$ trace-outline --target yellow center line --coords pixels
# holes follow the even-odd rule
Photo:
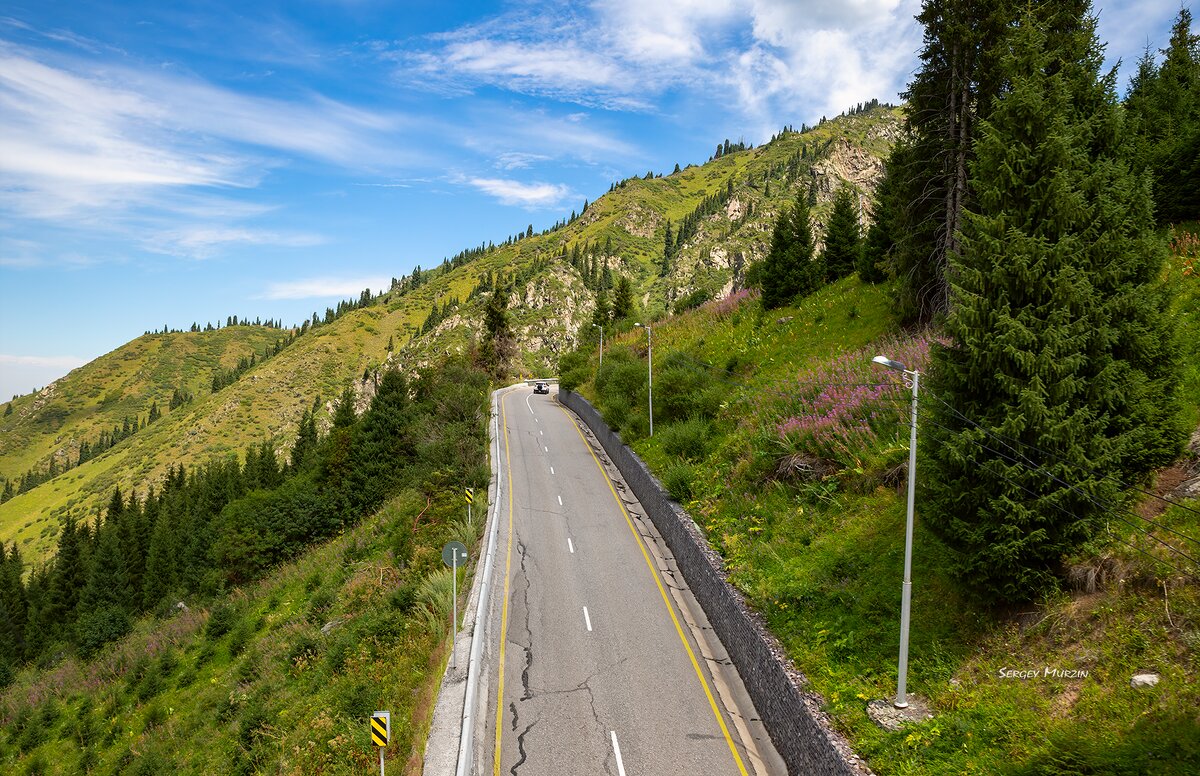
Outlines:
[[[499,776],[501,769],[501,743],[503,723],[504,674],[507,633],[513,527],[513,504],[512,471],[504,394],[500,398],[508,485],[508,509],[509,513],[507,546],[506,555],[499,657],[494,759],[493,775]]]
[[[741,776],[748,776],[747,772],[712,692],[672,606],[659,574],[640,535],[633,524],[630,514],[616,492],[613,484],[578,425],[562,406],[558,406],[580,437],[598,469],[602,474],[614,499],[621,511],[656,585],[694,670],[701,684],[715,718],[722,732]],[[497,755],[496,776],[499,774],[499,760]]]

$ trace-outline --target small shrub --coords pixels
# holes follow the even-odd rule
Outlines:
[[[411,582],[403,585],[394,590],[389,598],[389,602],[392,607],[402,612],[409,612],[417,599],[417,585]]]
[[[150,731],[162,725],[167,719],[167,712],[160,703],[151,703],[146,708],[144,726],[144,731]]]
[[[325,616],[333,605],[335,598],[334,592],[328,588],[322,588],[312,596],[308,610],[307,617],[308,621],[314,624],[321,624],[324,620]]]
[[[205,628],[205,636],[211,640],[217,639],[231,631],[238,618],[235,609],[226,603],[218,603],[211,612]]]
[[[128,633],[132,626],[129,616],[122,608],[115,606],[105,606],[96,610],[87,612],[80,617],[76,626],[80,653],[85,659],[94,656],[103,646],[116,640]]]
[[[689,464],[679,464],[666,470],[663,477],[663,483],[674,500],[678,502],[683,502],[693,497],[692,485],[694,478],[694,470]]]
[[[235,657],[241,654],[244,650],[254,634],[254,625],[245,619],[242,619],[233,630],[230,635],[229,642],[230,655]]]
[[[666,453],[690,460],[703,458],[707,453],[708,441],[712,434],[712,426],[708,421],[699,418],[673,423],[662,427],[656,432]]]
[[[312,634],[306,631],[299,634],[289,648],[287,655],[288,661],[294,665],[301,660],[310,660],[314,658],[318,652],[319,646],[318,642]]]

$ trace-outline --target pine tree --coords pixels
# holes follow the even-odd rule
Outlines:
[[[606,328],[610,320],[610,309],[607,291],[601,289],[596,295],[594,308],[592,318],[592,323]]]
[[[1099,532],[1107,507],[1118,502],[1119,479],[1133,477],[1173,458],[1183,437],[1174,423],[1177,380],[1163,290],[1156,284],[1162,257],[1153,229],[1148,181],[1132,173],[1124,158],[1126,143],[1111,76],[1100,78],[1101,50],[1094,37],[1095,22],[1085,2],[1040,22],[1029,13],[1021,18],[1001,67],[1007,87],[982,133],[971,175],[977,203],[968,211],[961,254],[954,258],[952,306],[946,329],[950,344],[935,349],[930,386],[934,422],[925,432],[927,523],[958,553],[957,571],[987,597],[1015,602],[1034,598],[1052,584],[1062,557]]]
[[[823,262],[814,259],[815,252],[806,194],[801,194],[790,208],[786,208],[776,221],[770,250],[763,263],[761,274],[762,294],[761,298],[764,308],[769,310],[791,304],[797,296],[809,293],[820,286],[825,275]]]
[[[22,578],[23,562],[16,543],[13,543],[11,552],[6,552],[4,544],[0,541],[0,664],[17,665],[23,661],[26,655],[25,629],[28,616],[28,601]]]
[[[858,266],[862,240],[859,225],[857,209],[852,192],[848,186],[842,186],[835,196],[832,213],[826,230],[824,252],[824,258],[828,281],[832,282],[852,274]]]
[[[485,310],[484,329],[484,341],[481,350],[481,357],[484,367],[494,376],[499,377],[507,372],[507,364],[515,349],[515,342],[510,329],[507,308],[507,290],[499,286],[491,294]]]
[[[616,283],[612,305],[612,318],[617,321],[629,318],[633,311],[633,293],[631,280],[624,275],[619,275]]]
[[[44,602],[38,613],[40,620],[40,629],[47,640],[69,637],[75,620],[77,603],[88,578],[88,568],[85,561],[83,544],[89,536],[86,528],[80,529],[72,519],[64,519],[54,562],[47,584]]]
[[[668,276],[671,270],[672,261],[675,249],[674,237],[671,223],[668,219],[665,229],[663,253],[660,268],[660,276],[664,277]]]
[[[889,171],[885,171],[884,178],[876,188],[872,222],[868,230],[860,255],[858,273],[863,282],[878,283],[887,279],[896,242],[894,237],[897,227],[898,213],[900,209],[894,180]]]
[[[297,436],[290,453],[290,464],[293,469],[298,469],[315,448],[317,444],[317,433],[314,416],[311,410],[306,409],[298,425]]]
[[[948,310],[947,260],[957,251],[963,208],[971,202],[968,174],[979,119],[986,118],[1000,85],[994,63],[998,46],[1017,6],[996,0],[965,3],[960,0],[924,0],[918,19],[924,26],[924,45],[920,54],[921,66],[905,93],[908,137],[895,145],[888,167],[903,192],[901,199],[904,206],[902,228],[897,232],[896,273],[901,281],[901,314],[909,320],[928,320]]]
[[[338,429],[353,426],[357,419],[355,408],[355,395],[353,390],[348,384],[343,390],[339,398],[332,421],[333,428]]]
[[[1141,150],[1155,177],[1156,217],[1160,223],[1172,223],[1197,217],[1200,212],[1200,37],[1191,31],[1192,16],[1189,9],[1181,8],[1172,30],[1169,46],[1162,52],[1165,58],[1161,67],[1156,69],[1149,51],[1140,63],[1126,102],[1131,118],[1139,130]]]

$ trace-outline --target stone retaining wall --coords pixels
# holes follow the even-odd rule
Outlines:
[[[799,677],[788,673],[775,641],[749,613],[739,593],[728,584],[720,570],[720,561],[688,515],[668,494],[642,461],[607,425],[588,401],[576,393],[559,388],[559,401],[578,415],[589,426],[668,545],[689,588],[702,607],[734,663],[776,748],[793,774],[827,774],[841,776],[864,772],[850,763],[826,725],[819,721],[798,687]]]

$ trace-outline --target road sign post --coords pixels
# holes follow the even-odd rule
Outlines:
[[[390,739],[390,711],[374,711],[370,720],[372,744],[377,747],[379,752],[380,776],[385,776],[384,751]]]
[[[456,590],[458,566],[467,560],[467,547],[459,541],[450,541],[443,547],[442,558],[445,564],[452,568],[452,605],[451,652],[451,667],[456,669],[456,661],[454,645],[457,631],[457,594]]]
[[[465,489],[465,499],[468,511],[468,524],[472,525],[472,507],[474,496],[474,489],[469,487]]]

